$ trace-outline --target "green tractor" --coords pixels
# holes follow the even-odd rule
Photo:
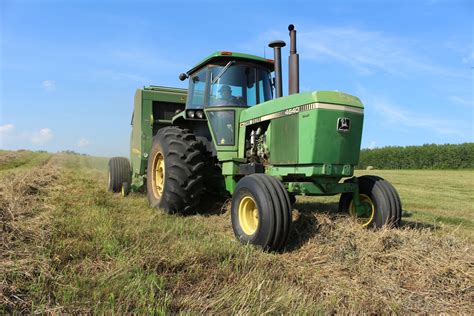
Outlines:
[[[395,227],[400,224],[402,207],[396,189],[387,181],[377,176],[354,177],[354,166],[358,164],[363,124],[364,108],[358,97],[335,91],[299,92],[299,57],[296,51],[296,30],[290,24],[289,96],[282,95],[281,49],[286,44],[282,41],[274,41],[268,45],[274,49],[274,60],[246,54],[220,51],[212,54],[178,77],[182,80],[189,80],[188,90],[182,89],[152,86],[137,90],[132,121],[131,146],[131,160],[121,157],[112,158],[109,163],[109,190],[115,192],[146,191],[150,205],[170,213],[186,214],[205,211],[211,197],[232,195],[231,212],[232,224],[235,235],[241,242],[256,245],[271,251],[282,250],[286,244],[292,220],[292,206],[296,195],[320,196],[340,194],[339,208],[352,216],[365,227],[379,228],[385,225]]]

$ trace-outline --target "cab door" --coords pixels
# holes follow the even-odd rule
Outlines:
[[[218,159],[221,161],[232,160],[233,158],[237,158],[238,150],[239,128],[238,121],[240,117],[240,113],[247,107],[237,106],[219,106],[217,107],[209,107],[205,108],[205,113],[207,118],[209,129],[210,129],[214,145],[217,151]]]

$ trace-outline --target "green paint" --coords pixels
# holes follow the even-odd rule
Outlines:
[[[316,91],[312,92],[304,92],[279,98],[259,104],[249,108],[242,113],[241,120],[242,122],[273,113],[289,109],[293,107],[306,104],[317,103],[339,104],[356,108],[363,109],[363,105],[358,98],[341,92],[333,91]]]
[[[131,144],[130,153],[130,158],[132,169],[132,190],[139,190],[144,184],[143,178],[146,173],[146,169],[149,151],[151,147],[154,135],[159,128],[170,125],[172,121],[162,119],[155,117],[154,112],[158,114],[157,107],[162,107],[171,104],[176,104],[180,105],[184,108],[187,92],[185,89],[181,89],[155,86],[149,86],[142,89],[137,89],[135,94],[134,103],[134,112],[132,118]]]
[[[270,143],[269,141],[270,155],[270,162],[272,165],[287,164],[298,164],[298,149],[299,141],[298,118],[297,114],[272,120],[269,128],[272,136]]]
[[[314,195],[327,195],[345,192],[357,192],[355,183],[337,183],[343,178],[352,176],[359,157],[363,120],[363,105],[357,97],[335,91],[315,91],[300,93],[271,100],[251,107],[223,106],[208,107],[204,109],[212,141],[222,168],[227,190],[233,192],[238,181],[243,175],[239,175],[239,164],[249,163],[247,153],[250,147],[250,133],[260,127],[264,129],[265,137],[258,136],[262,142],[258,145],[265,150],[268,160],[265,166],[266,173],[282,180],[289,191],[297,194]],[[151,86],[137,91],[135,98],[131,155],[135,188],[142,185],[146,169],[147,155],[151,147],[153,136],[159,128],[172,124],[177,125],[186,121],[185,110],[168,118],[156,117],[157,110],[152,108],[159,102],[164,102],[185,105],[187,90],[172,88]],[[188,73],[190,74],[210,64],[230,60],[254,62],[273,71],[273,61],[256,56],[238,53],[227,55],[222,52],[215,52],[194,66]],[[350,119],[350,131],[338,130],[339,119]],[[167,108],[164,103],[162,110]]]
[[[353,176],[354,166],[350,164],[341,165],[343,164],[314,164],[312,165],[305,165],[283,166],[277,166],[271,165],[267,166],[266,170],[268,174],[281,177],[291,175],[296,175],[309,178],[318,177],[331,177],[339,179],[343,177],[348,177]]]
[[[338,183],[330,182],[318,181],[316,182],[286,182],[284,183],[287,190],[296,194],[317,196],[332,195],[347,192],[354,192],[357,186],[355,183]]]
[[[215,148],[217,149],[217,154],[219,161],[226,161],[236,159],[238,158],[238,154],[239,146],[242,146],[242,141],[239,137],[240,128],[239,127],[241,112],[246,109],[242,107],[223,106],[221,107],[211,107],[204,109],[206,116],[208,119],[208,126],[210,130]]]
[[[300,141],[298,149],[299,157],[298,164],[322,164],[326,163],[337,164],[349,164],[354,165],[358,164],[362,131],[363,115],[351,112],[321,109],[311,111],[298,114],[299,124],[298,128]],[[342,133],[337,131],[337,121],[339,117],[350,118],[350,129],[348,133]]]
[[[231,194],[233,193],[237,185],[237,181],[235,177],[233,176],[226,175],[225,178],[225,182],[227,191]]]

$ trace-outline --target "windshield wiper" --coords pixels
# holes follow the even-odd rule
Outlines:
[[[235,63],[235,61],[229,61],[224,67],[216,76],[212,81],[211,84],[215,84],[220,78],[227,70],[231,65]]]

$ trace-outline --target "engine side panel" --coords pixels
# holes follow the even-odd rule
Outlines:
[[[269,160],[270,164],[298,164],[299,138],[299,131],[298,126],[299,120],[298,115],[292,115],[275,119],[271,121],[270,128],[271,138],[269,146],[270,150],[270,155]]]

